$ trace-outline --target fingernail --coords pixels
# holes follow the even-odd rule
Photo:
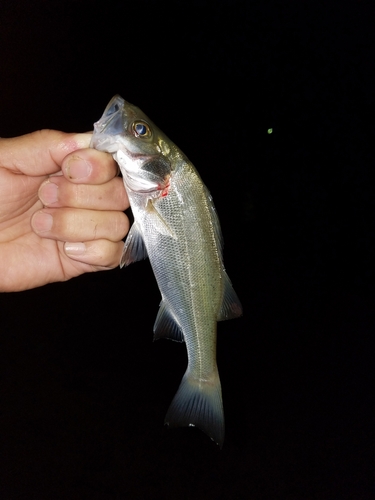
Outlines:
[[[48,181],[42,185],[39,191],[39,197],[43,204],[46,205],[50,205],[58,201],[58,186],[55,184],[49,181]]]
[[[69,243],[71,242],[66,242],[64,245],[65,252],[68,256],[70,255],[75,256],[84,254],[86,251],[86,245],[83,243],[79,242],[75,242]]]
[[[53,218],[50,214],[43,212],[38,212],[33,216],[32,221],[32,226],[35,231],[39,233],[49,231],[52,227],[53,222]]]
[[[91,164],[79,157],[75,156],[69,159],[66,168],[66,173],[70,179],[79,179],[84,178],[89,176],[92,170]]]

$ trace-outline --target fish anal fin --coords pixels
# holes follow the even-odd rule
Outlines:
[[[185,373],[178,390],[169,408],[164,422],[171,427],[175,427],[196,426],[204,432],[222,448],[225,431],[224,420],[224,416],[219,375],[216,368],[214,373],[206,380],[197,379],[191,376],[188,371]]]
[[[224,288],[222,305],[217,320],[220,321],[237,318],[242,315],[242,306],[236,293],[233,288],[229,278],[225,271],[223,271],[223,282]]]
[[[143,237],[136,222],[134,222],[130,229],[125,242],[122,255],[120,262],[120,266],[121,268],[130,264],[137,261],[142,260],[147,258],[147,251],[143,239]]]
[[[181,329],[164,300],[160,304],[159,310],[156,318],[153,331],[154,331],[154,340],[162,338],[167,338],[179,342],[184,342],[184,337]]]

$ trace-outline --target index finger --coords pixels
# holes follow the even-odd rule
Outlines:
[[[35,132],[18,137],[0,140],[0,146],[1,166],[18,173],[22,173],[31,176],[41,176],[51,174],[58,172],[65,157],[75,150],[89,147],[92,134],[88,133],[80,134],[70,134],[54,130],[40,130]]]

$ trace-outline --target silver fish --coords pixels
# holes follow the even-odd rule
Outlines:
[[[224,439],[224,416],[220,381],[216,361],[216,333],[217,321],[235,318],[242,314],[241,304],[224,269],[222,253],[222,239],[219,221],[211,196],[193,165],[177,146],[161,132],[141,110],[117,95],[111,100],[99,121],[95,123],[91,147],[111,153],[119,165],[134,217],[134,222],[126,239],[120,265],[125,266],[133,262],[149,257],[162,297],[154,328],[154,339],[163,337],[186,342],[188,357],[188,366],[179,388],[167,412],[165,423],[171,426],[197,426],[207,434],[221,447]]]

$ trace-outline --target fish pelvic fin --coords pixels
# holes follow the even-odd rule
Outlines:
[[[210,378],[204,380],[195,378],[190,375],[188,368],[182,380],[178,390],[169,408],[165,418],[165,424],[172,427],[196,426],[204,432],[222,448],[225,434],[224,415],[219,374],[217,368]]]
[[[146,248],[144,242],[143,237],[137,223],[135,221],[130,229],[125,242],[122,255],[120,262],[120,266],[121,268],[139,260],[146,259],[148,256]]]
[[[154,341],[163,338],[167,338],[179,342],[184,342],[184,338],[182,330],[180,326],[177,322],[165,300],[161,301],[159,309],[154,326]]]
[[[223,273],[223,279],[224,289],[222,305],[217,319],[218,321],[222,321],[236,318],[242,315],[242,306],[238,297],[232,286],[231,282],[228,276],[224,270]]]

